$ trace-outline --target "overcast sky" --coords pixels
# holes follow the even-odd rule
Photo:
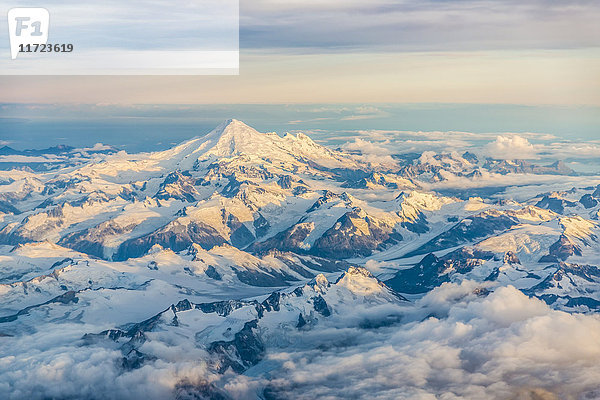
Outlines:
[[[563,0],[531,1],[495,0],[491,1],[451,0],[400,1],[396,0],[242,0],[240,6],[240,41],[241,53],[240,76],[156,77],[0,77],[0,102],[171,103],[392,102],[452,102],[534,104],[600,105],[600,2]]]

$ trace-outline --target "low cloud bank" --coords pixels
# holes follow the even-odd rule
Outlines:
[[[380,330],[375,337],[366,334],[355,346],[335,348],[327,351],[285,352],[275,354],[272,358],[287,359],[283,368],[267,386],[267,391],[277,398],[309,399],[313,398],[432,399],[553,399],[600,398],[600,386],[596,378],[600,375],[600,317],[593,315],[573,315],[549,309],[542,301],[529,298],[513,287],[502,287],[483,299],[471,293],[475,287],[473,282],[465,282],[461,285],[446,284],[432,292],[419,302],[413,318],[427,313],[431,317]]]
[[[404,310],[400,323],[362,326],[350,315],[346,326],[340,323],[343,319],[321,320],[311,331],[282,331],[285,341],[268,340],[268,357],[246,375],[216,375],[206,365],[207,354],[194,343],[183,343],[175,337],[172,346],[153,342],[153,353],[162,357],[135,370],[125,372],[118,366],[122,354],[115,348],[82,345],[80,337],[91,328],[82,324],[45,325],[36,333],[27,336],[2,338],[3,345],[0,351],[0,391],[9,399],[77,398],[98,399],[144,398],[149,400],[176,398],[213,398],[254,399],[263,392],[272,399],[334,399],[357,398],[388,399],[600,399],[600,316],[573,314],[553,310],[537,299],[531,299],[513,287],[501,287],[487,295],[476,282],[466,281],[460,284],[444,284]]]

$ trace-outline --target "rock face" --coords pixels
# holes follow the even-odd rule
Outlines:
[[[307,223],[299,222],[288,229],[279,233],[273,237],[261,243],[257,243],[252,247],[257,251],[267,251],[274,249],[281,251],[292,251],[301,252],[305,250],[304,241],[314,229],[314,223]]]
[[[101,258],[105,258],[105,254],[104,238],[109,236],[127,233],[132,231],[135,226],[133,225],[122,227],[117,224],[113,221],[107,221],[99,224],[99,225],[66,235],[59,241],[59,244],[81,252],[87,254]]]
[[[463,247],[446,255],[440,259],[433,254],[429,254],[422,259],[418,264],[411,268],[398,271],[393,278],[385,281],[386,285],[401,293],[409,293],[414,294],[427,292],[445,282],[449,282],[453,274],[464,274],[469,272],[494,257],[493,253],[470,248]],[[508,255],[508,261],[515,260],[513,256]]]
[[[598,199],[590,194],[584,194],[579,201],[586,209],[594,208],[595,207],[599,204]]]
[[[324,233],[315,243],[311,250],[312,254],[320,254],[327,257],[336,258],[346,258],[358,256],[367,256],[372,254],[374,250],[385,248],[385,246],[396,244],[402,240],[402,235],[397,232],[391,227],[382,222],[370,217],[360,210],[356,209],[345,214],[336,221],[335,225]]]
[[[338,195],[327,191],[306,211],[306,215],[289,228],[262,242],[256,243],[252,246],[253,251],[264,252],[270,249],[317,255],[323,257],[335,259],[341,259],[359,256],[367,256],[376,251],[398,243],[402,240],[402,236],[392,224],[378,219],[368,214],[359,207],[353,207],[352,199],[346,194]],[[331,220],[331,214],[343,209],[348,210],[336,220]],[[334,225],[325,230],[322,226],[324,222],[322,216],[326,218]]]
[[[538,207],[548,209],[560,214],[565,213],[565,208],[577,206],[575,202],[566,200],[558,197],[545,196],[535,205]]]
[[[448,230],[434,238],[417,249],[409,253],[408,256],[423,254],[433,251],[436,251],[453,247],[490,236],[498,232],[504,231],[520,223],[516,218],[501,212],[490,210],[471,217],[466,218]]]
[[[8,202],[6,201],[0,200],[0,213],[11,214],[9,213],[16,214],[20,214],[20,211],[14,206]]]
[[[552,262],[565,261],[569,257],[573,255],[581,256],[582,254],[581,248],[574,243],[566,235],[561,235],[558,241],[553,244],[550,248],[548,254],[540,258],[539,262]]]
[[[249,367],[257,364],[264,357],[265,347],[257,333],[258,324],[258,320],[253,320],[245,323],[242,329],[234,335],[234,339],[229,341],[220,341],[212,342],[208,348],[209,352],[216,354],[223,360],[219,366],[219,372],[224,372],[230,368],[236,372],[241,373]]]
[[[570,309],[577,309],[600,310],[600,301],[596,298],[589,296],[589,290],[600,282],[600,270],[597,266],[581,265],[561,262],[547,267],[551,273],[542,281],[538,284],[526,290],[525,293],[538,297],[550,305],[559,306]]]
[[[196,181],[191,175],[189,171],[174,171],[167,176],[161,184],[158,192],[154,195],[155,198],[164,200],[173,199],[190,202],[194,202],[200,197],[195,187]]]
[[[514,252],[510,251],[509,251],[505,253],[503,260],[504,264],[521,264],[521,263],[518,257]]]
[[[193,244],[197,244],[207,249],[227,243],[227,240],[220,235],[215,229],[208,225],[201,222],[193,222],[183,225],[176,221],[159,230],[142,237],[128,240],[122,243],[113,257],[113,260],[118,261],[138,257],[147,253],[149,249],[155,245],[159,245],[165,248],[169,248],[175,251],[182,251],[187,249]]]
[[[357,181],[355,180],[350,180],[344,183],[341,187],[354,188],[368,188],[380,186],[397,189],[399,185],[395,182],[390,182],[386,176],[382,174],[378,173],[370,173],[365,177]]]

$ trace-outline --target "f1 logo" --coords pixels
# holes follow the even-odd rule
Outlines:
[[[8,15],[8,21],[10,41],[12,59],[16,59],[22,46],[38,44],[46,44],[48,40],[49,20],[49,13],[47,9],[43,8],[14,8],[9,10]]]

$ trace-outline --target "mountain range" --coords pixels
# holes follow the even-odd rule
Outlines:
[[[279,379],[278,370],[302,362],[286,353],[310,354],[319,349],[345,351],[359,345],[349,332],[357,330],[377,341],[399,327],[454,315],[433,306],[440,293],[462,292],[462,297],[447,297],[447,305],[467,300],[483,305],[503,295],[533,303],[550,313],[593,316],[600,308],[600,185],[595,182],[534,193],[519,201],[483,178],[508,176],[573,176],[577,174],[559,160],[545,167],[520,160],[484,158],[468,152],[395,156],[398,164],[379,163],[355,153],[320,145],[304,134],[260,133],[238,120],[228,120],[209,133],[160,152],[131,154],[101,144],[87,150],[63,147],[21,152],[5,147],[0,153],[0,277],[0,338],[33,351],[33,357],[19,359],[14,368],[38,371],[30,378],[50,380],[39,371],[50,361],[67,357],[69,365],[83,367],[97,354],[96,369],[108,362],[115,375],[131,379],[99,392],[86,388],[34,389],[18,379],[5,383],[14,398],[112,398],[144,395],[145,391],[134,385],[138,376],[161,376],[161,389],[148,396],[159,398],[248,398],[283,399],[300,393]],[[433,184],[458,179],[480,180],[479,195],[432,189]],[[31,343],[43,332],[61,332],[49,346]],[[8,348],[0,353],[0,361],[15,356]],[[380,398],[401,398],[383,390]],[[438,394],[448,389],[440,382]],[[63,373],[54,380],[68,379]]]

